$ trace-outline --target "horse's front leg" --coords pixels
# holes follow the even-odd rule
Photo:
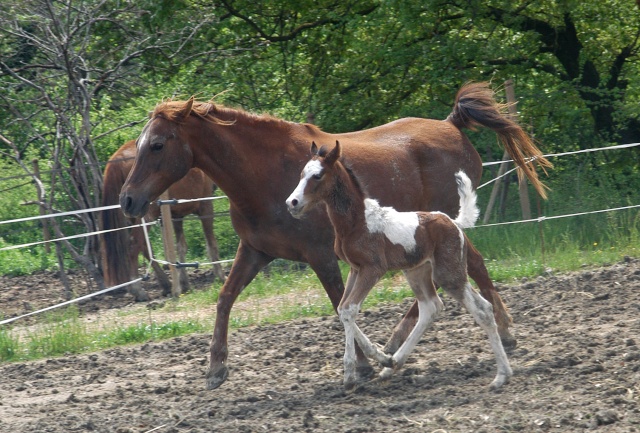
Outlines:
[[[131,280],[139,278],[138,272],[139,272],[138,266],[139,264],[138,257],[141,252],[148,258],[147,248],[145,244],[144,233],[141,227],[137,227],[130,230],[130,242],[127,259],[128,261]],[[148,302],[150,297],[143,287],[141,283],[137,282],[127,287],[128,292],[135,298],[136,302]],[[141,221],[137,221],[138,224]]]
[[[403,366],[406,360],[417,344],[427,328],[431,325],[438,315],[445,308],[436,291],[432,278],[432,269],[430,264],[426,263],[420,267],[405,271],[405,275],[416,297],[419,311],[419,317],[417,323],[404,342],[393,355],[391,365],[380,373],[380,377],[384,379],[388,378],[392,375],[394,371]]]
[[[246,245],[241,241],[237,251],[235,260],[229,274],[219,294],[217,305],[217,313],[213,335],[210,347],[210,363],[206,378],[207,389],[214,389],[219,387],[226,379],[228,375],[228,369],[225,363],[228,356],[227,338],[230,313],[232,307],[239,294],[253,279],[261,269],[274,259]]]

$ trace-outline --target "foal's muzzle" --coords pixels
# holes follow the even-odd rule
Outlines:
[[[304,207],[300,202],[299,200],[294,198],[292,200],[291,198],[286,201],[288,212],[295,218],[301,218],[304,212]]]

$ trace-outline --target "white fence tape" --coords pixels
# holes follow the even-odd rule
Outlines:
[[[82,238],[108,232],[127,229],[134,227],[142,227],[144,231],[147,245],[151,259],[161,264],[176,265],[153,257],[146,226],[157,224],[153,222],[147,222],[143,219],[141,224],[115,229],[105,230],[71,236],[26,244],[1,248],[0,251],[20,248],[68,239]],[[113,291],[141,281],[144,278],[138,278],[126,283],[111,287],[58,304],[12,318],[0,321],[0,325],[7,324],[22,318],[48,311]],[[554,216],[545,216],[532,219],[489,224],[475,226],[478,228],[521,223],[540,222],[547,220],[564,218],[630,209],[640,207],[640,204],[635,205],[570,214]],[[46,215],[22,218],[11,220],[0,221],[0,225],[28,221],[93,212],[104,210],[120,208],[119,204],[95,208],[50,214]],[[599,148],[586,149],[575,151],[543,155],[547,158],[563,156],[582,153],[616,149],[621,149],[639,146],[640,142]],[[225,196],[191,199],[167,200],[172,204],[186,203],[190,202],[228,198]],[[483,163],[483,167],[511,162],[513,160],[504,160]],[[212,264],[233,262],[234,259],[203,263],[201,264]],[[496,178],[480,186],[480,188],[499,179]],[[515,168],[504,173],[501,177],[515,170]],[[166,199],[163,203],[168,204]]]

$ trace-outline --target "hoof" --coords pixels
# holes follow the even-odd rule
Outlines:
[[[388,380],[393,374],[394,370],[391,368],[386,367],[380,372],[379,377],[382,380]]]
[[[228,368],[223,365],[213,373],[210,369],[207,373],[206,378],[206,386],[208,390],[212,390],[217,388],[221,386],[226,380],[228,376]]]
[[[388,356],[384,358],[384,360],[380,362],[381,365],[389,369],[393,369],[396,367],[392,356],[390,355],[388,355]]]
[[[149,295],[144,291],[141,291],[134,294],[133,293],[135,302],[149,302],[151,299]]]
[[[515,337],[508,332],[504,333],[506,334],[500,335],[500,336],[503,347],[506,351],[511,351],[515,349],[517,345],[517,341]]]
[[[362,366],[356,367],[356,382],[364,382],[368,381],[374,376],[375,372],[373,368],[369,365],[364,365],[366,366]]]
[[[501,373],[497,375],[489,386],[490,390],[494,391],[499,389],[504,385],[508,383],[509,383],[510,377],[512,376],[512,372],[509,368],[509,371],[505,374],[506,373]]]
[[[357,382],[353,380],[344,380],[343,382],[343,386],[346,392],[347,391],[351,391],[355,389],[357,385]]]
[[[499,389],[508,382],[508,378],[500,377],[501,378],[496,377],[489,386],[489,390],[495,391]]]

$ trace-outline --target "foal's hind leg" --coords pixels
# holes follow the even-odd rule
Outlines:
[[[510,331],[509,328],[512,323],[512,319],[505,304],[503,302],[499,294],[496,290],[490,278],[482,256],[474,247],[468,239],[466,243],[467,249],[467,270],[469,275],[477,284],[483,297],[491,303],[499,335],[505,348],[511,349],[516,347],[517,341]]]
[[[405,272],[406,277],[416,297],[419,311],[419,317],[415,326],[407,338],[397,351],[393,355],[393,364],[392,368],[384,368],[380,374],[380,378],[387,378],[391,376],[394,370],[402,367],[426,330],[433,322],[444,308],[443,304],[437,293],[432,280],[432,269],[430,264],[427,263],[422,266]]]
[[[471,313],[475,320],[485,331],[488,335],[491,346],[496,358],[498,370],[497,374],[490,386],[492,389],[496,389],[507,383],[512,375],[512,370],[498,333],[496,324],[493,313],[491,304],[474,291],[468,281],[465,286],[460,300],[464,307]]]
[[[505,348],[509,349],[516,348],[517,341],[508,328],[512,325],[512,319],[505,304],[496,290],[490,278],[482,256],[468,240],[465,243],[467,247],[467,270],[469,275],[477,284],[483,297],[493,305],[493,310],[498,332]],[[417,300],[412,305],[410,309],[395,328],[391,336],[383,349],[386,353],[395,353],[414,327],[418,319],[419,311]]]

